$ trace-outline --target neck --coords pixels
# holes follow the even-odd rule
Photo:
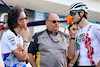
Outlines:
[[[88,25],[89,23],[84,17],[79,24],[80,28],[82,28]]]
[[[54,35],[58,32],[52,32],[53,36]]]
[[[21,29],[17,27],[18,28],[13,28],[13,30],[17,33],[15,34],[19,34],[21,30]]]
[[[51,32],[52,32],[53,35],[57,35],[55,34],[59,31],[47,29]]]
[[[58,30],[54,30],[56,31],[52,31],[52,34],[55,35],[57,34]]]

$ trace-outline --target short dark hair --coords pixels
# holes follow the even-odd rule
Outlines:
[[[18,20],[20,16],[20,14],[23,10],[24,12],[24,9],[18,6],[11,8],[9,12],[8,13],[8,20],[7,21],[9,29],[10,28],[14,28],[18,27],[17,19]]]
[[[84,13],[83,17],[87,19],[87,15],[88,13],[83,10],[84,12]]]

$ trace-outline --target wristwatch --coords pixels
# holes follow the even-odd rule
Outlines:
[[[68,63],[69,67],[73,67],[73,64],[69,63],[69,65]]]

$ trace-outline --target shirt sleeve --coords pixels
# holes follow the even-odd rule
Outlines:
[[[35,34],[32,38],[30,44],[28,48],[28,53],[32,53],[33,55],[36,54],[37,50],[38,52],[38,43],[37,45],[38,39],[36,33]]]
[[[100,25],[96,24],[93,28],[93,32],[95,36],[96,36],[99,41],[100,41]]]
[[[18,48],[17,45],[18,43],[15,36],[13,35],[9,35],[5,37],[7,38],[6,39],[5,42],[11,50],[13,50],[17,48]]]

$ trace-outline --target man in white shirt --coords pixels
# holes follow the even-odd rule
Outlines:
[[[79,63],[78,66],[93,66],[91,67],[95,66],[93,67],[97,66],[95,67],[100,67],[99,64],[100,64],[99,60],[100,62],[100,52],[99,54],[100,50],[100,25],[96,24],[93,24],[87,21],[88,7],[86,6],[87,5],[81,2],[77,2],[79,3],[73,3],[69,8],[70,13],[73,23],[72,28],[74,29],[75,26],[76,28],[79,24],[80,29],[79,30],[78,29],[75,37],[75,41],[78,47],[79,51],[79,55],[78,59]]]
[[[24,61],[28,62],[29,60],[28,54],[27,53],[28,37],[30,36],[30,32],[28,28],[27,27],[28,20],[25,14],[24,9],[17,6],[13,8],[9,11],[8,16],[8,21],[7,19],[9,29],[4,33],[1,39],[1,46],[2,56],[4,63],[5,67],[26,67],[26,63]],[[22,29],[23,39],[19,34],[21,31]]]

